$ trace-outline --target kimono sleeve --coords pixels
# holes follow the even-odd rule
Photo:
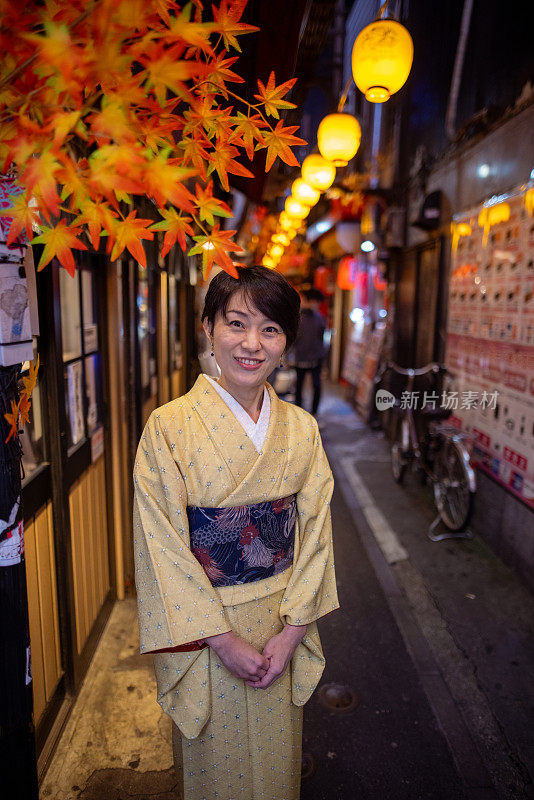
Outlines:
[[[333,610],[339,607],[334,568],[330,504],[334,485],[333,477],[323,448],[316,422],[311,462],[306,475],[306,481],[297,495],[298,529],[299,533],[292,573],[281,606],[280,613],[287,623],[295,625],[309,624]]]
[[[134,552],[141,653],[168,649],[231,630],[226,620],[222,603],[204,571],[190,550],[187,514],[187,492],[183,478],[173,457],[171,447],[160,425],[159,415],[155,411],[148,420],[139,444],[134,469]]]

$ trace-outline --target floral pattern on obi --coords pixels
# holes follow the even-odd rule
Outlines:
[[[293,557],[296,514],[296,496],[292,496],[258,504],[224,508],[188,507],[187,512],[189,522],[191,551],[203,568],[214,587],[228,586],[251,582],[270,577],[286,570],[292,565]]]

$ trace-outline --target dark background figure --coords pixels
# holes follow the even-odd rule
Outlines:
[[[296,373],[296,386],[295,403],[302,408],[302,391],[306,373],[311,372],[313,388],[312,415],[317,414],[321,393],[321,373],[324,350],[323,340],[325,328],[325,322],[318,310],[320,304],[324,298],[323,294],[317,289],[311,288],[301,293],[301,314],[297,337],[294,347],[294,353]]]

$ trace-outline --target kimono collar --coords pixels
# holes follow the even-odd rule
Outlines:
[[[262,405],[258,420],[255,422],[248,413],[234,397],[225,389],[218,384],[218,382],[208,375],[204,375],[228,406],[253,443],[257,451],[260,452],[266,436],[270,418],[270,398],[266,387],[264,387]]]

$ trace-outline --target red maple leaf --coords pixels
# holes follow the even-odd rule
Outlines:
[[[40,270],[56,256],[63,267],[68,271],[72,277],[75,273],[75,264],[72,251],[73,248],[83,250],[87,250],[87,246],[76,238],[81,232],[81,228],[74,226],[68,226],[65,220],[61,218],[55,227],[51,227],[41,226],[42,233],[33,239],[33,244],[44,244],[45,246],[38,265],[38,270]]]
[[[142,267],[146,268],[146,255],[141,239],[153,240],[155,234],[146,228],[152,224],[152,220],[142,219],[136,219],[137,210],[133,210],[124,220],[113,222],[113,234],[108,241],[108,248],[110,251],[110,257],[112,261],[116,260],[126,247]]]
[[[193,237],[197,244],[190,249],[189,255],[201,254],[203,262],[203,273],[205,278],[208,277],[214,263],[236,278],[238,274],[234,263],[229,255],[230,252],[239,253],[245,252],[232,239],[236,232],[235,230],[221,231],[218,223],[212,229],[211,233]]]
[[[287,164],[293,166],[299,166],[299,163],[293,153],[290,146],[306,145],[306,141],[293,135],[296,130],[298,130],[298,126],[293,126],[283,127],[283,122],[281,119],[277,124],[275,130],[262,132],[264,142],[256,145],[256,150],[266,147],[267,152],[265,172],[269,171],[277,156]]]
[[[287,109],[296,108],[296,105],[286,100],[281,99],[293,86],[296,82],[296,78],[279,85],[277,88],[275,85],[275,74],[272,70],[268,80],[267,85],[265,85],[258,79],[259,94],[253,96],[262,102],[265,107],[266,113],[279,119],[278,109]]]
[[[165,218],[161,221],[153,224],[150,229],[154,231],[166,231],[160,255],[164,258],[177,240],[183,252],[186,248],[186,234],[192,236],[194,232],[190,224],[193,221],[191,217],[182,216],[173,208],[168,209],[160,209],[159,213]]]

